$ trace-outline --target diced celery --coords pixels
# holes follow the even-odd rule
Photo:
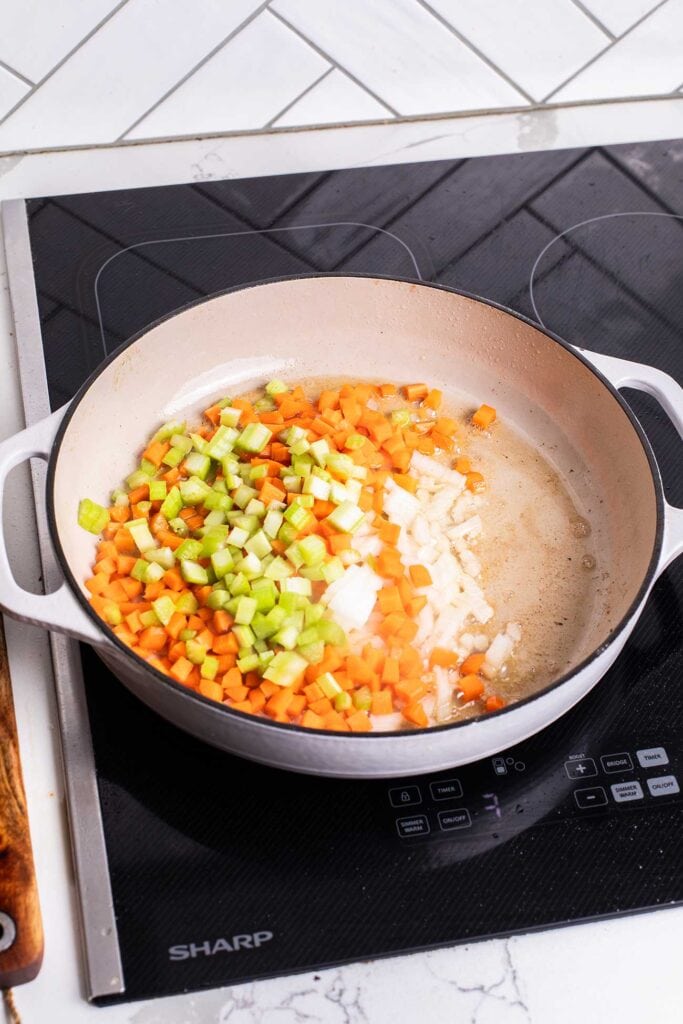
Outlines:
[[[266,616],[258,610],[249,624],[256,637],[261,640],[273,635],[277,630],[278,627],[272,625],[268,620]]]
[[[141,554],[149,550],[156,547],[157,543],[151,533],[146,519],[139,519],[137,520],[131,520],[125,524]]]
[[[142,472],[149,478],[154,476],[157,470],[156,465],[152,461],[148,460],[143,457],[140,462],[139,469]]]
[[[405,408],[392,411],[390,416],[391,422],[395,427],[404,428],[409,426],[411,422],[411,415],[409,409]]]
[[[235,428],[239,422],[243,411],[240,409],[228,406],[221,410],[220,419],[220,424],[229,428]]]
[[[254,454],[261,452],[270,442],[272,438],[272,433],[265,424],[259,423],[249,423],[242,431],[237,438],[235,442],[235,447],[242,451],[248,452]]]
[[[193,446],[192,440],[185,434],[178,433],[171,436],[170,441],[171,446],[179,449],[185,454],[189,453],[192,450]]]
[[[194,638],[197,634],[197,630],[191,629],[184,629],[180,631],[178,637],[178,641],[185,642]]]
[[[266,464],[261,465],[251,466],[249,470],[248,477],[249,482],[252,483],[267,476],[268,476],[268,468]]]
[[[298,640],[298,646],[304,646],[309,644],[316,643],[319,639],[318,630],[313,626],[305,628],[299,635]]]
[[[251,647],[253,644],[256,638],[252,630],[249,625],[235,625],[233,628],[233,632],[240,647]]]
[[[152,606],[162,625],[166,626],[170,620],[175,611],[175,605],[173,600],[168,596],[162,596],[152,602]]]
[[[289,391],[289,386],[279,379],[273,379],[265,385],[265,391],[268,395],[273,396],[279,394],[283,394]]]
[[[316,582],[320,582],[324,581],[324,577],[323,573],[324,563],[313,566],[308,566],[302,565],[298,570],[300,575],[306,579]]]
[[[236,575],[233,581],[229,584],[230,593],[235,597],[250,593],[250,587],[249,582],[245,574],[239,571]]]
[[[79,501],[78,514],[78,524],[87,531],[99,535],[109,522],[109,512],[106,508],[90,499],[86,498]]]
[[[243,548],[249,537],[249,532],[246,530],[239,527],[235,526],[228,536],[228,542],[232,547]]]
[[[184,463],[184,468],[189,475],[197,477],[201,480],[205,480],[210,470],[211,462],[207,454],[202,454],[193,450],[187,456]]]
[[[347,642],[347,638],[345,632],[334,620],[327,618],[321,618],[316,627],[320,638],[327,644],[335,646],[345,646]]]
[[[138,469],[131,474],[126,478],[125,482],[130,491],[150,482],[150,477],[155,474],[148,474]]]
[[[311,664],[317,664],[323,661],[325,656],[325,648],[322,641],[317,640],[309,644],[303,644],[299,641],[297,648],[300,654]]]
[[[144,500],[136,503],[136,511],[146,516],[151,509],[151,501]]]
[[[169,528],[177,535],[181,537],[187,537],[189,534],[189,529],[183,519],[179,517],[169,520]]]
[[[321,604],[308,604],[304,609],[304,619],[306,627],[310,627],[319,621],[323,616],[326,608]]]
[[[310,580],[297,576],[293,576],[289,578],[282,580],[280,585],[282,594],[289,593],[297,594],[306,597],[310,597],[312,590],[312,586]]]
[[[286,650],[292,650],[297,646],[298,634],[298,630],[293,626],[284,626],[273,636],[272,641],[281,646]]]
[[[293,426],[288,428],[281,433],[281,439],[290,447],[298,441],[306,437],[306,430],[299,426]]]
[[[312,565],[322,562],[327,556],[327,547],[324,540],[318,535],[312,534],[303,538],[297,543],[300,553],[306,565]]]
[[[186,453],[180,448],[172,446],[165,454],[162,458],[162,464],[170,468],[174,468],[178,466],[185,456]]]
[[[183,505],[182,498],[178,487],[173,486],[165,498],[160,509],[161,514],[169,521],[178,517]]]
[[[207,653],[207,649],[204,645],[193,639],[186,642],[186,655],[189,661],[196,665],[201,665],[205,658]]]
[[[207,655],[204,660],[201,667],[201,677],[210,680],[214,680],[217,674],[219,666],[218,659],[214,656]]]
[[[282,580],[292,575],[293,571],[292,567],[286,563],[284,559],[278,556],[267,567],[264,574],[266,578],[273,580]]]
[[[255,516],[260,519],[264,518],[266,511],[266,507],[264,503],[258,499],[252,499],[245,508],[245,514]]]
[[[165,441],[169,439],[175,434],[181,434],[185,429],[186,425],[184,421],[168,421],[159,428],[153,436],[153,441],[157,442],[161,441]]]
[[[355,707],[359,710],[369,711],[372,704],[372,695],[370,689],[367,687],[363,687],[353,693],[352,697],[352,701]]]
[[[233,597],[229,595],[229,599],[223,606],[230,615],[234,615],[238,605],[240,598],[239,596]]]
[[[251,552],[236,563],[235,567],[238,572],[245,574],[248,579],[255,578],[263,575],[263,569],[259,558]]]
[[[264,678],[280,686],[285,687],[293,685],[309,665],[305,659],[293,651],[283,651],[276,654],[268,666],[264,674]]]
[[[210,510],[217,510],[227,512],[231,510],[233,506],[233,501],[226,493],[222,493],[216,489],[216,483],[206,496],[204,500],[205,507]]]
[[[350,501],[345,501],[339,505],[334,510],[325,520],[337,530],[343,533],[353,533],[358,527],[364,519],[364,513],[357,505]]]
[[[236,664],[242,674],[257,670],[260,665],[259,654],[253,653],[238,659]]]
[[[128,496],[126,492],[120,489],[116,489],[112,492],[111,499],[112,504],[118,507],[125,507],[130,504]]]
[[[158,582],[163,578],[165,571],[163,567],[157,563],[148,563],[145,573],[144,582],[149,583]]]
[[[146,582],[146,574],[149,567],[149,562],[141,558],[138,558],[135,563],[131,572],[131,576],[135,579],[141,582]]]
[[[343,691],[336,694],[333,699],[333,704],[336,711],[341,712],[345,711],[351,708],[352,702],[351,694],[347,691]]]
[[[313,494],[301,493],[299,497],[296,499],[298,504],[303,508],[308,509],[308,510],[312,509],[315,501]]]
[[[206,569],[197,562],[190,559],[182,559],[180,563],[181,574],[186,583],[198,585],[206,585],[209,581],[209,577]]]
[[[256,602],[252,597],[242,596],[239,600],[235,615],[235,623],[239,625],[249,625],[255,615],[257,608]]]
[[[301,478],[292,474],[289,470],[289,467],[285,467],[287,471],[282,477],[282,481],[287,491],[293,493],[301,493],[303,484]]]
[[[289,451],[292,456],[300,456],[305,454],[310,450],[310,445],[306,438],[303,438],[290,446]]]
[[[172,549],[168,545],[161,548],[148,550],[144,556],[148,561],[157,563],[166,570],[172,568],[176,561],[176,557]]]
[[[313,458],[319,467],[325,468],[330,452],[329,444],[325,438],[321,438],[310,444],[310,453]]]
[[[304,455],[302,456],[296,457],[291,461],[291,470],[295,476],[306,478],[311,474],[313,466],[313,460]]]
[[[259,653],[259,668],[262,672],[273,659],[275,655],[275,651],[267,649]]]
[[[233,569],[234,563],[232,555],[229,549],[225,548],[217,550],[211,554],[211,563],[215,574],[218,579],[222,578]]]
[[[364,436],[358,433],[351,433],[345,441],[344,447],[350,451],[358,450],[364,446],[366,439]]]
[[[238,513],[238,515],[231,519],[231,524],[247,531],[250,536],[260,528],[260,521],[257,516],[248,515],[245,513]]]
[[[210,525],[204,529],[201,545],[201,557],[209,557],[216,552],[223,549],[227,543],[230,532],[230,528],[222,524]],[[190,555],[189,557],[199,557],[199,555]]]
[[[186,614],[194,614],[198,608],[198,602],[195,596],[190,592],[184,592],[176,601],[176,611]]]
[[[239,434],[237,430],[230,426],[226,425],[220,425],[208,444],[205,454],[218,461],[220,461],[224,458],[232,451]]]
[[[259,557],[259,559],[264,558],[272,549],[271,543],[263,530],[259,530],[245,543],[245,548],[248,552],[253,553]]]
[[[334,556],[321,566],[321,574],[323,579],[328,585],[334,582],[344,574],[345,570],[344,566],[341,560],[338,556]]]
[[[202,480],[196,476],[192,476],[187,480],[180,481],[179,489],[184,506],[195,506],[203,503],[204,498],[210,493],[211,488]]]
[[[354,464],[353,468],[351,472],[351,478],[354,480],[365,480],[368,475],[368,470],[366,466]]]
[[[194,449],[202,454],[206,454],[206,450],[208,446],[208,442],[200,435],[195,433],[190,433],[189,437],[190,437]]]
[[[326,468],[332,472],[343,480],[350,478],[353,474],[354,464],[353,460],[350,456],[336,452],[330,452],[327,459]]]
[[[141,624],[146,628],[160,625],[159,620],[154,609],[149,609],[149,610],[142,612],[139,616]]]
[[[283,626],[287,618],[287,614],[286,610],[279,606],[276,606],[268,612],[266,616],[266,619],[271,627],[273,632],[275,632]]]
[[[298,500],[294,500],[284,513],[285,520],[298,531],[303,530],[310,522],[313,517],[309,511],[300,504]]]
[[[230,596],[227,590],[221,589],[214,589],[209,595],[207,601],[207,605],[210,609],[215,610],[223,608],[228,601]]]
[[[291,563],[297,569],[304,564],[304,560],[299,548],[298,543],[295,542],[285,549],[284,554]]]
[[[278,531],[284,519],[283,513],[276,509],[269,509],[263,522],[263,530],[267,536],[274,540],[277,537]]]
[[[218,510],[213,510],[209,512],[204,521],[204,527],[207,528],[214,527],[218,525],[222,525],[225,521],[226,513]]]
[[[302,491],[303,495],[310,495],[315,499],[326,501],[329,499],[331,486],[329,482],[324,480],[317,476],[312,475],[304,481]]]
[[[268,644],[264,639],[260,639],[256,638],[252,649],[258,653],[262,653],[268,649]]]
[[[334,698],[338,693],[342,692],[342,688],[331,672],[325,672],[316,679],[317,684],[328,699]]]
[[[188,559],[195,560],[201,556],[204,542],[189,538],[176,548],[175,553],[176,558],[180,560]]]
[[[234,501],[241,509],[245,509],[251,500],[258,497],[258,491],[255,489],[243,484],[240,485],[232,496]]]
[[[354,479],[352,479],[347,481],[346,486],[346,492],[348,500],[358,504],[362,490],[362,486],[360,482]]]

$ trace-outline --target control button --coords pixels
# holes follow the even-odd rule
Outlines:
[[[644,768],[660,766],[669,764],[669,759],[664,747],[655,747],[642,749],[637,751],[637,756],[639,764]]]
[[[463,790],[460,781],[456,779],[449,779],[430,783],[430,789],[433,800],[438,801],[463,797]]]
[[[566,773],[569,779],[580,779],[592,777],[598,774],[595,762],[592,758],[584,758],[565,762],[565,767]]]
[[[407,787],[390,789],[389,794],[390,802],[393,807],[401,807],[419,804],[423,801],[419,788],[416,786],[405,786]]]
[[[671,775],[648,778],[647,783],[650,794],[655,797],[678,794],[680,789],[676,776]]]
[[[499,776],[507,775],[508,771],[505,758],[501,757],[493,757],[492,760],[493,769],[495,774]]]
[[[396,819],[396,824],[399,836],[403,838],[422,835],[426,835],[430,833],[430,825],[425,815],[415,815],[415,816]]]
[[[467,828],[471,827],[472,823],[469,811],[462,807],[461,809],[442,811],[438,813],[439,824],[442,831],[448,831]]]
[[[624,772],[633,770],[633,763],[629,754],[625,752],[620,753],[604,755],[600,758],[603,769],[605,773],[613,773]]]
[[[636,800],[640,800],[644,798],[644,794],[641,786],[638,781],[631,781],[629,782],[619,783],[611,785],[611,790],[613,798],[616,802],[626,802]]]
[[[594,787],[574,790],[574,798],[579,809],[589,809],[595,807],[607,805],[607,796],[603,787],[598,786]]]

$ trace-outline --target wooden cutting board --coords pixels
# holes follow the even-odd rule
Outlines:
[[[3,627],[0,617],[0,988],[6,988],[32,980],[40,969],[43,953],[43,933],[31,845],[25,795],[21,770],[18,741]]]

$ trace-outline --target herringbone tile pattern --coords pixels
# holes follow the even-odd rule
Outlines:
[[[0,153],[288,126],[366,121],[557,102],[678,93],[683,85],[683,0],[264,0],[2,0],[0,7]]]

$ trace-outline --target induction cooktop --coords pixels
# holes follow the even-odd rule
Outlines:
[[[64,743],[73,845],[81,898],[89,995],[96,1001],[131,1000],[672,905],[683,901],[683,687],[683,566],[679,561],[661,577],[623,654],[598,687],[570,713],[537,736],[490,759],[434,776],[362,783],[297,776],[239,760],[203,745],[156,717],[126,691],[89,649],[54,637],[53,648]],[[27,418],[32,421],[67,402],[98,364],[137,331],[175,309],[229,287],[283,275],[338,271],[393,275],[453,285],[516,309],[584,348],[654,364],[679,379],[683,376],[683,140],[229,180],[16,201],[5,210],[7,244]],[[655,402],[641,393],[626,392],[656,451],[670,501],[683,505],[680,449],[672,427]]]

